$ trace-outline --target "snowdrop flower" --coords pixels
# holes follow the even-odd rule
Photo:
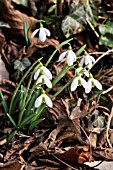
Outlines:
[[[90,70],[92,66],[92,65],[95,61],[94,57],[93,57],[90,55],[85,51],[84,54],[83,58],[80,60],[80,63],[83,67],[84,64],[89,66],[87,66]]]
[[[85,76],[89,77],[89,72],[81,66],[80,62],[78,65],[78,67],[75,71],[75,76],[77,71],[80,75],[85,74]]]
[[[90,88],[86,90],[88,91],[85,93],[89,93],[90,92],[92,87],[96,87],[95,86],[100,90],[102,90],[102,86],[100,82],[97,80],[93,78],[92,74],[91,73],[88,81],[88,85]]]
[[[44,75],[41,75],[37,80],[36,84],[40,84],[38,85],[43,84],[47,84],[45,85],[49,88],[52,88],[52,84],[50,80]]]
[[[79,72],[76,71],[76,76],[73,80],[71,84],[71,91],[75,91],[77,87],[82,85],[84,88],[86,92],[89,88],[88,83],[83,79],[79,73]]]
[[[39,37],[40,41],[44,42],[46,40],[46,36],[50,36],[50,31],[48,29],[44,28],[42,23],[40,23],[40,28],[33,31],[33,32],[31,36],[33,38],[39,31]]]
[[[41,95],[36,99],[35,103],[35,107],[38,108],[43,102],[47,104],[46,105],[52,108],[53,104],[52,105],[52,100],[46,95],[44,90],[43,90]]]
[[[69,46],[67,51],[63,52],[59,57],[59,61],[61,61],[65,56],[67,60],[67,64],[70,66],[73,65],[73,64],[76,60],[76,56],[74,52],[73,53],[72,48],[73,47]]]
[[[43,73],[47,78],[51,80],[52,79],[52,75],[50,71],[49,72],[49,68],[48,70],[45,66],[42,65],[35,73],[34,76],[34,80],[36,80],[39,76],[42,71]]]

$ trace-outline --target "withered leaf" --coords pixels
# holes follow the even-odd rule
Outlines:
[[[79,164],[83,164],[85,162],[89,161],[90,158],[90,161],[94,161],[93,156],[92,158],[89,151],[89,147],[87,146],[76,146],[72,148],[62,154],[57,155],[64,161],[71,165]]]
[[[13,162],[9,162],[2,164],[4,163],[0,163],[0,169],[3,170],[20,170],[22,165],[18,162],[20,161],[11,161]]]
[[[22,37],[24,37],[24,20],[25,18],[28,24],[28,28],[31,24],[32,23],[36,21],[36,19],[35,18],[27,16],[26,14],[22,13],[18,10],[15,10],[11,4],[8,0],[0,0],[0,1],[3,5],[3,10],[1,11],[3,16],[3,17],[8,24],[10,25],[11,29],[10,34],[11,32],[11,37],[12,35],[14,39],[15,37],[15,36],[19,38],[19,36]],[[30,36],[31,34],[31,29],[29,32]]]

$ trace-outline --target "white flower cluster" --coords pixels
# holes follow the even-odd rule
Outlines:
[[[92,74],[89,74],[88,70],[84,69],[85,68],[81,67],[85,65],[86,68],[91,69],[92,66],[95,61],[94,57],[90,56],[85,50],[83,58],[81,59],[79,65],[78,63],[78,67],[75,71],[75,77],[72,82],[71,85],[71,91],[75,91],[78,86],[83,86],[85,90],[86,93],[89,93],[91,91],[92,87],[96,86],[99,90],[102,90],[102,86],[100,82],[97,80],[93,78]],[[74,52],[72,50],[71,46],[69,46],[68,50],[62,53],[59,57],[59,61],[60,61],[65,57],[66,57],[67,63],[70,66],[74,65],[73,64],[76,60],[76,56]],[[88,82],[86,82],[86,81],[82,76],[84,75],[89,78]]]
[[[42,87],[40,86],[44,84],[49,88],[52,88],[52,84],[50,80],[52,80],[52,75],[51,73],[45,66],[41,65],[39,69],[35,72],[34,76],[34,80],[36,80],[36,85],[38,85],[37,89],[38,88]],[[46,95],[44,90],[42,90],[42,92],[40,96],[36,99],[35,103],[35,107],[38,108],[41,104],[42,102],[46,103],[49,107],[52,107],[53,105],[51,99]]]

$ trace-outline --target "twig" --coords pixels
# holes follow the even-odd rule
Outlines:
[[[105,56],[108,55],[108,54],[113,52],[113,49],[112,49],[110,50],[109,50],[100,56],[95,62],[90,69],[93,67],[94,67],[95,64]]]
[[[89,138],[87,134],[83,128],[80,124],[80,123],[77,122],[76,119],[73,119],[75,123],[79,126],[85,135],[89,142],[89,144],[90,156],[92,155],[91,143]]]
[[[104,94],[105,94],[109,92],[113,89],[113,86],[112,86],[106,90],[101,93]]]
[[[109,147],[112,148],[112,146],[109,140],[109,136],[108,138],[109,134],[108,136],[110,126],[111,120],[113,116],[113,105],[111,111],[111,112],[108,118],[108,120],[106,132],[106,136]]]
[[[56,7],[57,12],[57,16],[62,15],[62,0],[57,0]]]
[[[94,27],[88,19],[87,17],[86,20],[91,28],[94,32],[97,37],[99,38],[99,35],[96,31]]]

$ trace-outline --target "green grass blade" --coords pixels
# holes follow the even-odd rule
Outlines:
[[[0,96],[4,110],[5,110],[5,113],[8,113],[8,108],[7,103],[2,93],[2,91],[0,91]]]
[[[17,131],[15,130],[14,132],[10,134],[7,140],[6,145],[7,146],[15,135]]]
[[[20,127],[20,129],[24,127],[28,124],[29,124],[32,119],[35,115],[35,113],[33,114],[32,112],[28,117],[24,118],[21,123],[19,129]]]
[[[30,113],[29,112],[34,106],[35,101],[40,94],[42,92],[38,89],[35,91],[34,92],[31,98],[31,99],[28,103],[26,107],[26,109],[24,113],[24,116],[28,116]]]
[[[44,120],[44,118],[40,118],[42,119],[39,119],[35,121],[31,124],[30,123],[29,129],[30,131],[36,126]]]
[[[86,46],[86,44],[84,45],[76,52],[76,56],[78,56],[85,50]]]
[[[23,103],[25,96],[25,89],[23,85],[21,85],[20,95],[19,100],[19,111],[23,110],[22,109]]]
[[[7,113],[7,115],[9,119],[14,126],[16,129],[17,127],[17,126],[13,118]]]
[[[28,24],[25,18],[24,21],[24,34],[26,42],[27,47],[29,44],[29,36],[28,31],[29,27],[28,29]]]

